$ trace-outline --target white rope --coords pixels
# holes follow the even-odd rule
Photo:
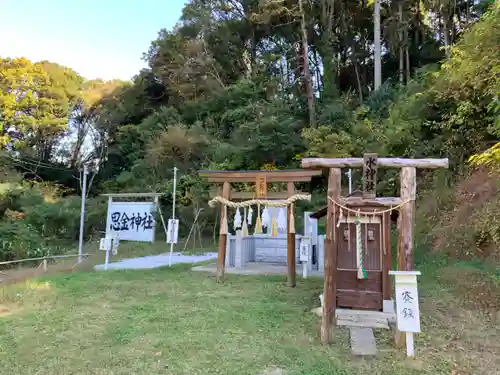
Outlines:
[[[301,200],[305,200],[310,201],[312,195],[304,194],[297,194],[293,195],[285,200],[280,201],[263,199],[254,199],[246,201],[240,202],[234,202],[227,199],[221,196],[217,196],[212,199],[208,203],[210,207],[215,207],[217,203],[221,204],[228,207],[234,208],[238,208],[249,207],[255,205],[264,205],[272,207],[286,207],[291,204],[297,201]]]
[[[377,214],[381,214],[391,212],[400,208],[411,201],[412,200],[407,200],[398,205],[385,210],[380,210],[369,212],[365,212],[354,209],[349,208],[337,202],[333,199],[330,197],[328,197],[329,200],[342,209],[355,214],[358,214],[367,216]]]

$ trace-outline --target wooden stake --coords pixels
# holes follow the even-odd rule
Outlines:
[[[293,205],[288,205],[287,210],[287,260],[288,270],[287,285],[290,287],[296,287],[296,251],[295,247],[296,239],[295,230],[292,228],[291,217],[294,213],[293,212]],[[292,196],[295,190],[294,183],[290,181],[287,185],[288,196]]]
[[[222,204],[220,212],[220,227],[221,227],[219,235],[218,259],[217,270],[217,282],[223,282],[224,278],[225,268],[226,248],[227,234],[227,209]],[[222,196],[227,199],[231,198],[230,197],[230,182],[224,182]]]
[[[335,324],[336,296],[337,252],[337,246],[335,232],[336,229],[335,216],[336,207],[332,201],[328,199],[326,236],[325,247],[324,291],[323,294],[324,301],[322,314],[321,333],[321,342],[326,344],[332,341]],[[328,188],[327,195],[337,202],[340,200],[341,184],[341,168],[333,168],[329,170]]]
[[[414,269],[413,258],[413,242],[414,220],[415,207],[416,189],[416,167],[403,167],[401,171],[401,198],[403,202],[408,201],[400,210],[400,214],[398,218],[399,222],[398,241],[398,254],[397,256],[398,270],[403,271],[410,271]],[[402,332],[396,331],[395,338],[395,343],[396,347],[401,348],[405,347],[406,335]]]

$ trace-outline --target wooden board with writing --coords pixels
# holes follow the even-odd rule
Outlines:
[[[418,297],[418,291],[417,284],[400,284],[396,283],[395,289],[397,314],[397,327],[399,331],[416,333],[420,332],[420,317]]]
[[[363,159],[363,198],[376,198],[377,174],[378,161],[377,154],[369,153],[365,153]]]
[[[265,198],[267,195],[267,180],[265,175],[260,176],[256,177],[256,198]]]

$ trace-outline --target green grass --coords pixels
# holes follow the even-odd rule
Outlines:
[[[225,284],[217,284],[211,275],[190,271],[188,265],[144,271],[79,272],[47,276],[20,284],[3,286],[0,296],[0,374],[83,374],[227,374],[233,375],[260,374],[274,368],[282,369],[289,375],[341,375],[486,374],[496,373],[500,368],[498,325],[481,312],[461,303],[452,288],[437,281],[435,274],[447,271],[436,264],[428,263],[423,269],[421,288],[422,333],[416,337],[417,359],[407,360],[403,352],[393,349],[390,331],[375,330],[379,352],[377,358],[361,359],[350,356],[348,330],[337,328],[335,342],[330,346],[322,346],[319,341],[319,319],[309,311],[317,305],[317,297],[322,289],[322,281],[316,279],[298,280],[296,289],[286,287],[284,278],[228,275]]]

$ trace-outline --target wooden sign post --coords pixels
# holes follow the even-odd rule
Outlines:
[[[307,236],[303,236],[300,240],[300,247],[299,260],[301,261],[302,267],[302,274],[304,279],[307,278],[308,268],[308,264],[310,257],[311,247],[311,237]]]
[[[417,277],[422,274],[418,271],[390,271],[389,274],[395,276],[395,290],[397,327],[399,332],[404,332],[406,335],[406,348],[408,357],[415,357],[413,334],[421,332],[420,327],[420,318],[418,298],[418,292]]]

